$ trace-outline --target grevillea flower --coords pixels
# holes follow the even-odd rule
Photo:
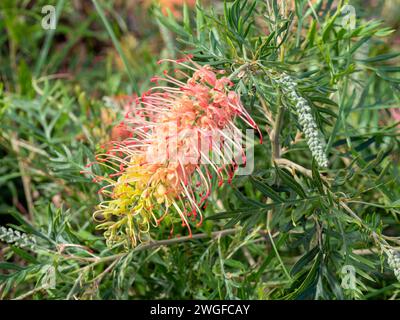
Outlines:
[[[240,131],[234,122],[237,117],[252,128],[258,130],[258,127],[242,105],[238,94],[231,89],[233,84],[228,77],[223,76],[224,71],[198,65],[189,58],[176,61],[163,60],[180,65],[172,77],[165,71],[163,76],[152,78],[155,86],[147,92],[130,103],[124,120],[119,127],[121,135],[105,146],[105,152],[96,156],[97,163],[102,164],[113,172],[104,176],[96,176],[94,180],[105,184],[99,191],[108,198],[100,203],[94,217],[99,223],[98,228],[106,230],[104,234],[109,243],[122,242],[135,246],[138,242],[148,239],[151,226],[157,227],[166,216],[179,216],[183,226],[187,227],[191,236],[190,220],[200,225],[202,221],[201,209],[211,192],[216,179],[220,186],[226,179],[230,182],[239,164],[245,163],[246,157],[242,143],[235,138],[240,136]]]

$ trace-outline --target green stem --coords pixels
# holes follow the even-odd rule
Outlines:
[[[48,31],[43,48],[42,49],[39,58],[35,67],[34,75],[39,78],[41,70],[46,59],[48,55],[52,41],[53,38],[56,30],[52,29]],[[60,0],[57,2],[56,9],[56,22],[58,23],[59,18],[63,9],[65,0]]]
[[[272,160],[279,159],[281,154],[280,137],[280,133],[283,122],[284,113],[284,109],[281,104],[281,100],[279,96],[278,101],[278,111],[276,119],[271,133],[272,145],[271,144],[272,150]]]
[[[248,68],[251,64],[250,63],[246,63],[242,65],[238,68],[232,73],[230,74],[228,78],[231,80],[235,78],[240,72]]]
[[[127,59],[118,40],[117,39],[106,17],[105,16],[104,11],[100,5],[98,4],[97,0],[92,0],[93,3],[99,15],[109,34],[116,49],[122,60],[133,88],[136,94],[140,95],[139,89],[135,78],[130,67]]]
[[[292,278],[286,267],[281,258],[278,250],[274,242],[273,238],[271,234],[270,224],[271,216],[271,210],[267,215],[267,230],[268,236],[271,242],[271,244],[275,253],[276,257],[277,257],[279,262],[282,267],[283,270],[289,281],[293,280],[292,279]]]
[[[242,228],[232,228],[219,231],[211,232],[211,234],[205,233],[197,234],[190,236],[186,236],[172,239],[150,242],[146,244],[140,245],[132,251],[137,252],[162,246],[166,246],[188,241],[199,239],[205,239],[209,238],[213,239],[234,234],[240,231]],[[67,256],[64,257],[68,258],[74,258],[82,261],[93,262],[91,266],[101,263],[115,260],[120,258],[127,254],[127,252],[122,252],[124,253],[120,253],[104,257],[90,257]]]

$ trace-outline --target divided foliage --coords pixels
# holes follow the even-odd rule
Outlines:
[[[16,230],[0,243],[0,297],[7,299],[292,299],[364,299],[397,297],[400,286],[386,260],[387,249],[399,246],[400,188],[399,127],[389,110],[400,107],[399,54],[386,42],[393,31],[382,21],[359,18],[354,29],[346,27],[341,9],[345,1],[309,1],[245,0],[183,7],[181,18],[162,14],[157,6],[139,11],[150,16],[140,35],[123,22],[132,19],[122,8],[113,8],[113,1],[93,1],[78,12],[68,0],[56,3],[61,17],[56,30],[52,34],[40,28],[40,8],[47,1],[38,1],[30,8],[25,1],[1,1],[0,8],[0,176],[0,224]],[[196,62],[224,69],[230,74],[244,105],[261,128],[264,140],[262,144],[255,140],[254,171],[250,176],[239,176],[215,191],[204,213],[207,221],[194,232],[202,237],[186,240],[175,236],[165,242],[157,242],[128,251],[119,245],[108,249],[91,216],[99,199],[97,186],[80,173],[120,120],[117,107],[101,97],[143,91],[148,87],[152,73],[161,73],[164,67],[156,64],[161,57],[180,57],[190,53]],[[326,144],[329,167],[323,170],[318,168],[301,133],[301,126],[293,106],[276,81],[283,74],[289,74],[297,83],[298,94],[307,100]],[[170,230],[162,227],[151,235],[158,241],[168,239]],[[20,245],[23,232],[36,239],[32,245]],[[354,270],[354,284],[349,277],[349,270]]]

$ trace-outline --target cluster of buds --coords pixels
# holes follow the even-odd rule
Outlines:
[[[400,253],[394,250],[395,249],[391,249],[387,251],[386,252],[388,259],[388,263],[389,267],[393,270],[395,275],[399,282],[400,280]]]
[[[33,237],[25,233],[21,233],[20,231],[12,229],[13,228],[7,228],[1,225],[0,230],[0,241],[6,242],[6,243],[14,245],[21,248],[30,248],[32,249],[36,244],[36,239]]]
[[[94,181],[105,184],[99,191],[108,198],[100,204],[93,217],[99,222],[98,228],[105,230],[104,234],[109,245],[123,242],[127,245],[133,246],[148,239],[150,228],[158,226],[167,216],[170,221],[179,216],[183,226],[191,232],[190,223],[194,222],[199,226],[202,222],[202,210],[216,179],[219,185],[232,179],[239,165],[246,162],[245,149],[240,140],[234,137],[240,136],[240,131],[234,122],[237,117],[250,127],[258,131],[258,127],[242,105],[238,94],[231,89],[233,84],[228,77],[223,76],[224,70],[216,70],[207,65],[202,67],[188,57],[177,61],[165,60],[179,65],[172,76],[165,71],[163,76],[151,78],[156,85],[141,96],[128,99],[124,108],[126,114],[117,131],[123,133],[123,137],[116,137],[109,143],[103,147],[104,151],[96,156],[96,163],[109,168],[112,172],[103,176],[95,176]],[[227,143],[236,150],[226,148]],[[162,81],[167,85],[159,85]]]
[[[324,168],[328,168],[328,160],[324,150],[325,142],[312,115],[311,109],[306,99],[300,96],[297,91],[297,84],[291,77],[283,73],[276,81],[281,87],[283,92],[287,97],[291,101],[294,103],[295,109],[301,126],[307,141],[310,151],[320,167]]]

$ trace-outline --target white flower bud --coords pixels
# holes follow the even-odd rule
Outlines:
[[[20,247],[24,248],[25,247],[30,247],[30,248],[34,247],[36,243],[36,239],[32,236],[21,232],[17,230],[13,230],[12,228],[8,228],[8,229],[1,225],[0,230],[0,241],[1,241]]]
[[[298,95],[297,90],[296,92],[297,85],[293,79],[286,74],[282,74],[280,78],[275,81],[281,85],[283,92],[293,101],[299,120],[300,125],[301,125],[306,138],[307,143],[313,156],[317,162],[320,167],[328,167],[328,160],[324,151],[324,147],[325,143],[321,136],[316,123],[312,115],[310,106],[308,104],[307,100],[302,97]]]
[[[387,251],[388,263],[389,266],[393,271],[399,282],[400,280],[400,253],[394,250],[395,249],[391,249]]]

